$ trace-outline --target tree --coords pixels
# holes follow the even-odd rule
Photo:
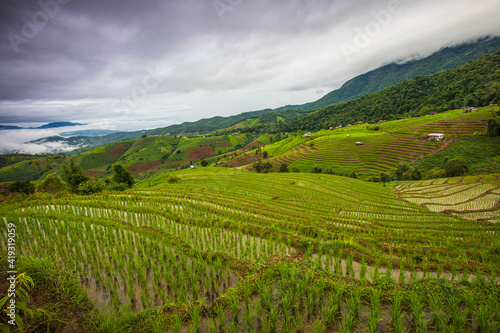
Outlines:
[[[202,167],[207,167],[209,163],[204,159],[200,162],[200,163]]]
[[[28,180],[24,181],[17,181],[11,184],[8,188],[8,192],[11,193],[22,193],[27,195],[32,194],[35,192],[35,188],[33,184]]]
[[[467,160],[463,158],[455,158],[447,161],[443,164],[443,168],[446,172],[446,176],[449,177],[462,176],[466,174],[469,169]]]
[[[79,184],[90,179],[85,174],[83,170],[80,165],[75,162],[72,157],[69,162],[69,166],[64,164],[63,171],[63,175],[66,179],[69,186],[70,192],[77,193]]]
[[[147,134],[145,133],[141,135],[141,138],[146,138],[147,136]]]
[[[262,155],[263,153],[263,158],[266,159],[269,155],[270,154],[266,151],[263,151]]]
[[[43,181],[38,185],[37,189],[39,192],[43,192],[51,194],[58,194],[66,192],[68,190],[68,186],[61,178],[61,177],[54,173],[50,173],[52,174],[47,175]]]
[[[280,165],[279,172],[285,173],[289,172],[288,165],[285,163],[283,163]]]
[[[119,184],[123,183],[127,185],[128,188],[131,188],[134,184],[134,179],[130,171],[124,168],[122,164],[118,163],[117,163],[112,166],[113,170],[113,174],[111,178],[111,182],[114,183]]]
[[[272,164],[269,162],[267,162],[262,164],[262,170],[264,173],[268,173],[271,169],[272,171]]]
[[[488,120],[487,125],[487,131],[490,136],[500,136],[500,116],[497,116],[493,118]]]
[[[391,182],[392,180],[391,176],[387,173],[380,173],[379,177],[380,181],[384,183]]]
[[[258,161],[253,163],[253,167],[257,173],[260,173],[262,170],[262,163],[259,159]]]

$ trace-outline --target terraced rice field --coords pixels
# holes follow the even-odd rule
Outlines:
[[[338,171],[349,172],[354,171],[359,174],[377,174],[393,169],[400,163],[410,163],[424,156],[432,153],[442,147],[444,143],[440,142],[431,142],[415,136],[396,134],[379,133],[375,134],[354,132],[350,133],[346,130],[342,136],[336,135],[335,137],[327,136],[314,140],[314,151],[302,155],[292,166],[297,166],[305,171],[310,171],[314,165],[319,165],[325,168],[331,168]],[[356,142],[361,142],[363,145],[356,145]]]
[[[168,183],[169,175],[158,176],[127,192],[106,192],[87,197],[75,196],[34,199],[0,206],[2,225],[13,224],[17,230],[19,255],[49,259],[77,279],[99,311],[110,311],[106,325],[119,324],[124,309],[133,313],[127,323],[132,331],[193,332],[330,332],[443,331],[494,331],[499,328],[498,293],[500,254],[499,240],[500,225],[486,221],[471,221],[460,217],[431,211],[424,206],[399,198],[391,188],[343,177],[299,173],[279,174],[259,174],[220,168],[204,168],[179,172],[180,183]],[[433,192],[424,187],[440,184],[404,183],[397,190]],[[464,189],[457,183],[457,190],[443,189],[450,196]],[[0,238],[1,251],[7,250],[6,238]]]
[[[471,176],[469,177],[461,177],[435,181],[431,180],[405,183],[399,185],[395,188],[401,197],[409,201],[426,207],[430,210],[436,212],[442,212],[467,219],[495,222],[500,222],[500,175],[491,175],[486,177]]]
[[[380,125],[381,130],[396,133],[412,133],[422,135],[426,135],[430,133],[442,133],[449,137],[470,134],[477,132],[482,132],[486,129],[486,121],[492,117],[490,110],[497,110],[499,107],[484,107],[473,113],[462,113],[463,110],[455,110],[435,115],[395,121],[384,123]]]

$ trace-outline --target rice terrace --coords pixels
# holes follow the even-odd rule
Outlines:
[[[219,108],[241,97],[247,104],[255,95],[241,96],[231,81],[231,99],[224,95],[224,101],[193,101],[208,92],[216,94],[229,72],[254,73],[249,69],[215,71],[212,78],[200,77],[211,89],[191,88],[196,92],[174,107],[174,95],[161,95],[160,89],[184,90],[191,86],[175,80],[194,75],[190,55],[175,54],[176,63],[161,75],[183,69],[173,82],[149,76],[140,79],[144,100],[126,100],[138,105],[136,110],[113,109],[114,123],[129,117],[142,126],[142,130],[109,133],[82,123],[53,122],[37,127],[0,126],[0,136],[6,139],[31,130],[23,142],[10,151],[0,150],[0,332],[154,332],[193,333],[250,332],[308,333],[333,332],[500,332],[500,79],[500,37],[487,37],[465,44],[445,47],[425,58],[413,56],[357,76],[315,102],[176,123],[168,116],[194,111],[196,103]],[[204,52],[226,51],[226,43],[213,42]],[[146,114],[151,101],[163,112],[162,117]],[[235,13],[250,2],[229,1]],[[49,129],[50,136],[34,139],[34,132]],[[51,151],[28,153],[16,147],[46,149]],[[82,131],[66,133],[55,129],[76,126]],[[298,84],[318,80],[309,78],[285,89],[296,93]],[[43,101],[44,105],[64,105],[59,99]],[[196,63],[203,62],[204,53],[197,50]],[[129,73],[120,67],[117,82]],[[114,67],[103,71],[112,78],[116,71]],[[267,84],[259,70],[258,86]],[[144,35],[131,26],[129,35]],[[249,67],[253,60],[234,60]],[[168,119],[168,127],[152,127]],[[151,16],[151,24],[166,20]],[[54,19],[54,27],[67,21]],[[238,52],[249,54],[252,46]],[[111,35],[115,28],[103,29]],[[82,18],[82,25],[93,26]]]

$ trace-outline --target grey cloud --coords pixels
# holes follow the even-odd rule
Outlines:
[[[443,46],[451,45],[486,35],[500,35],[500,25],[494,15],[500,11],[498,0],[417,1],[407,0],[370,1],[324,0],[177,0],[122,1],[40,0],[44,3],[65,2],[35,36],[19,46],[19,52],[15,53],[7,35],[12,32],[21,34],[26,19],[30,20],[41,8],[37,1],[5,0],[0,5],[0,123],[26,121],[106,119],[114,117],[133,122],[145,117],[183,121],[218,115],[234,114],[254,109],[309,102],[317,98],[318,92],[338,88],[343,82],[363,72],[392,61],[427,55]],[[158,69],[158,84],[143,89],[151,66]],[[370,28],[378,28],[374,24],[381,25],[362,47],[356,44],[356,38]],[[401,11],[388,17],[390,24],[377,21],[396,1]],[[341,45],[354,45],[358,50],[348,58]],[[137,95],[130,105],[120,105],[121,100]]]

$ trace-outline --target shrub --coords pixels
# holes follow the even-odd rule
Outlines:
[[[449,177],[462,176],[466,174],[469,168],[468,166],[468,162],[466,159],[462,158],[456,158],[448,160],[443,164],[443,168],[446,172],[446,175]]]
[[[446,171],[443,169],[437,169],[439,170],[435,170],[430,173],[430,178],[445,178],[446,176]]]
[[[47,175],[43,181],[38,185],[37,189],[39,192],[43,192],[51,194],[58,194],[66,192],[68,188],[67,184],[57,175],[54,173],[50,173],[52,174]]]
[[[317,165],[313,167],[312,171],[313,173],[317,173],[318,174],[322,172],[322,167],[318,165]]]
[[[280,166],[279,171],[280,172],[284,173],[289,172],[288,165],[286,163],[282,163]]]
[[[202,167],[207,167],[208,165],[208,163],[204,158],[200,163]]]
[[[300,171],[301,170],[295,167],[293,167],[292,170],[292,172],[299,173]]]
[[[128,187],[129,186],[125,183],[122,183],[110,182],[107,187],[109,190],[114,191],[123,191],[127,189]]]
[[[330,168],[327,168],[324,173],[327,174],[333,175],[337,175],[337,173],[334,169]]]
[[[8,191],[10,193],[15,193],[32,194],[35,192],[35,188],[33,184],[28,180],[24,181],[17,181],[13,183],[9,186]]]
[[[86,181],[79,184],[77,191],[78,194],[83,195],[88,195],[101,192],[105,187],[105,184],[101,181],[94,178],[90,178],[90,179]]]
[[[380,181],[386,183],[386,182],[390,182],[392,181],[392,177],[387,173],[380,173],[379,177]]]
[[[178,183],[180,182],[180,178],[174,175],[172,175],[168,178],[168,182],[172,184],[173,183]]]

